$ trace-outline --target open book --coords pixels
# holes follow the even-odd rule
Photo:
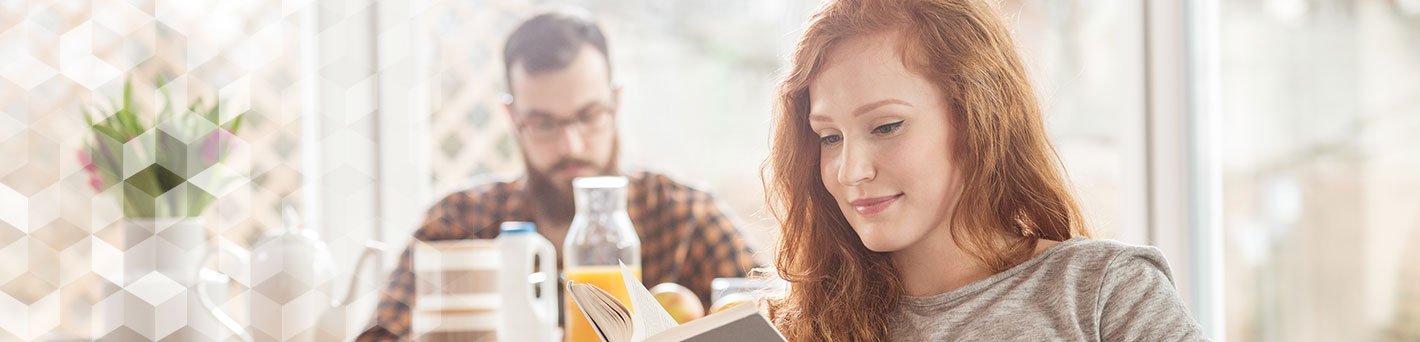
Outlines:
[[[783,337],[758,310],[754,304],[738,305],[679,326],[654,297],[626,267],[621,265],[622,274],[634,311],[628,308],[607,292],[591,284],[576,284],[569,281],[566,287],[571,298],[578,306],[603,342],[714,341],[786,341]]]

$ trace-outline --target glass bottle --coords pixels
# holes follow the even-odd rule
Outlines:
[[[641,276],[641,243],[627,212],[627,193],[628,179],[624,177],[605,176],[576,178],[573,182],[576,212],[563,244],[563,264],[566,280],[578,283],[590,283],[605,290],[630,308],[629,295],[622,279],[619,263],[624,263],[639,280]],[[572,342],[595,342],[600,341],[583,314],[572,300],[564,294],[566,333]]]

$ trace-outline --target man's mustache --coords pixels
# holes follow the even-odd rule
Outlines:
[[[555,164],[551,167],[552,172],[557,172],[573,167],[581,167],[590,168],[594,166],[590,161],[572,158],[567,158],[561,160]]]

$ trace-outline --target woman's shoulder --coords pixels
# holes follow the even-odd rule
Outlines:
[[[1121,257],[1142,257],[1151,258],[1156,257],[1162,259],[1163,255],[1159,249],[1153,246],[1132,244],[1115,240],[1103,239],[1096,239],[1085,237],[1076,237],[1060,243],[1055,248],[1061,256],[1073,259],[1099,259],[1107,261]]]
[[[1063,263],[1071,265],[1070,269],[1103,273],[1121,270],[1151,270],[1161,271],[1171,279],[1171,274],[1166,259],[1161,251],[1157,248],[1152,246],[1131,244],[1115,240],[1075,237],[1051,248],[1055,250],[1049,257],[1051,263]]]
[[[1163,253],[1156,247],[1130,244],[1112,240],[1080,239],[1061,248],[1061,256],[1075,264],[1070,267],[1071,271],[1090,275],[1079,280],[1089,279],[1095,286],[1090,286],[1094,304],[1085,303],[1081,308],[1092,308],[1076,314],[1080,315],[1094,315],[1099,323],[1099,331],[1101,340],[1204,340],[1200,327],[1189,314],[1174,286],[1171,271]]]

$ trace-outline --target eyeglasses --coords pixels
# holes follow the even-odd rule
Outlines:
[[[581,112],[573,117],[564,119],[555,118],[549,115],[539,114],[531,115],[517,123],[519,129],[526,134],[533,140],[542,141],[551,141],[559,138],[564,127],[574,126],[581,135],[604,133],[611,125],[613,113],[611,109],[604,106],[596,106]]]

